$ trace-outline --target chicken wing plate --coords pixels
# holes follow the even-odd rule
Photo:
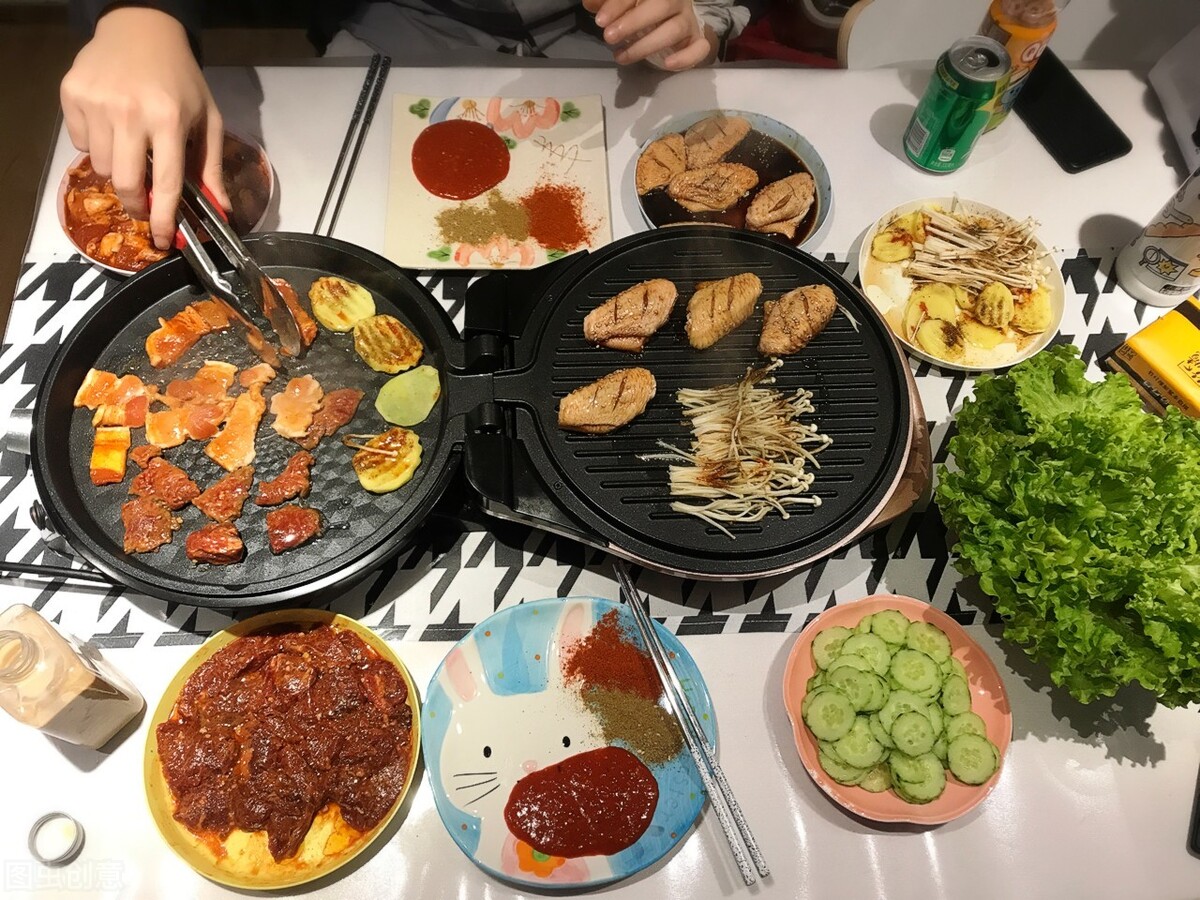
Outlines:
[[[795,237],[798,225],[811,208],[815,198],[815,181],[809,173],[798,173],[764,186],[752,200],[746,214],[746,223],[749,229],[767,233],[779,233],[791,239]]]
[[[671,281],[664,279],[652,279],[634,286],[613,297],[591,312],[584,319],[583,329],[586,340],[611,349],[635,353],[643,351],[646,342],[667,320],[677,299],[677,289]]]
[[[827,326],[837,308],[837,300],[832,290],[827,285],[810,285],[797,288],[785,294],[779,300],[765,302],[763,328],[758,347],[760,354],[771,356],[783,356],[799,351]]]
[[[643,412],[657,390],[653,374],[644,368],[627,368],[615,371],[586,386],[576,389],[560,400],[558,412],[558,424],[563,429],[595,434],[608,433],[627,424]]]

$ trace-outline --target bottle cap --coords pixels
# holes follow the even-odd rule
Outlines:
[[[47,866],[60,866],[68,864],[77,857],[84,844],[84,829],[76,819],[62,812],[50,812],[36,821],[29,832],[28,847],[31,854],[37,861]]]

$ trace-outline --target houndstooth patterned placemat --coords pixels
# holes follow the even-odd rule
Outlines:
[[[335,610],[361,619],[389,639],[456,640],[498,608],[541,597],[575,595],[618,596],[606,555],[574,542],[511,523],[493,522],[481,531],[443,520],[430,519],[413,546],[332,605]],[[925,598],[966,624],[981,616],[960,598],[943,522],[932,504],[803,571],[780,577],[734,583],[697,582],[646,571],[635,572],[639,588],[652,596],[652,612],[678,634],[797,630],[827,606],[883,591]],[[168,603],[119,588],[30,577],[0,576],[15,587],[13,602],[27,602],[76,635],[104,647],[156,646],[198,643],[233,622],[232,615]],[[0,354],[0,409],[27,409],[33,406],[40,377],[66,334],[119,280],[80,260],[24,266]],[[1113,251],[1094,256],[1082,251],[1061,260],[1067,288],[1064,320],[1056,342],[1077,343],[1091,363],[1163,311],[1135,302],[1117,288],[1112,273]],[[69,566],[72,560],[46,547],[28,512],[37,495],[26,457],[6,446],[0,454],[0,556],[4,561]],[[912,361],[928,421],[935,463],[945,462],[954,412],[969,395],[973,379]],[[461,327],[469,276],[452,273],[419,277]],[[826,258],[841,271],[847,264]]]

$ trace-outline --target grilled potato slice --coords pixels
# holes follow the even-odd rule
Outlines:
[[[440,380],[437,370],[433,366],[424,365],[394,377],[381,388],[375,403],[376,409],[387,422],[394,425],[409,426],[422,422],[430,413],[440,396]]]
[[[385,314],[371,316],[360,321],[354,327],[354,344],[359,356],[374,370],[391,374],[395,374],[413,367],[423,355],[423,346],[420,341],[404,324],[394,317]]]
[[[1001,328],[1006,327],[1012,319],[1014,314],[1014,300],[1011,290],[1004,284],[997,282],[993,282],[984,286],[976,300],[974,314],[983,324]]]
[[[408,482],[421,461],[422,448],[417,434],[404,428],[395,427],[369,439],[365,444],[357,445],[359,449],[352,459],[352,465],[363,488],[370,492],[379,494],[394,491]]]
[[[959,308],[968,311],[973,311],[976,300],[975,296],[965,287],[961,285],[953,285],[952,289],[954,293],[955,300]]]
[[[907,215],[897,218],[891,227],[901,228],[910,235],[914,243],[924,244],[927,236],[925,225],[925,215],[922,210],[918,209]]]
[[[1034,334],[1044,332],[1050,327],[1052,316],[1048,289],[1043,286],[1038,286],[1027,298],[1020,302],[1014,302],[1014,312],[1010,324],[1013,328],[1026,334]]]
[[[971,345],[984,349],[992,349],[1004,341],[1005,337],[1004,331],[983,324],[974,319],[966,318],[959,324],[964,340]]]
[[[917,332],[915,338],[915,344],[927,353],[936,358],[950,362],[958,362],[965,356],[965,349],[963,333],[957,324],[941,319],[926,319]]]
[[[872,240],[872,256],[879,261],[887,263],[900,262],[913,256],[913,238],[905,229],[892,226],[882,231],[878,232]]]
[[[319,323],[329,330],[337,332],[349,332],[359,322],[376,314],[376,304],[369,290],[354,282],[338,277],[329,276],[316,279],[309,292],[312,313]]]
[[[922,285],[914,290],[910,296],[905,312],[905,336],[912,341],[918,329],[926,319],[939,319],[954,323],[959,315],[953,290],[947,285],[934,283]]]

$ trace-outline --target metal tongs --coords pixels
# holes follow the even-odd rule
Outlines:
[[[185,179],[177,219],[178,231],[176,243],[205,288],[228,306],[233,318],[243,329],[250,347],[265,361],[277,369],[282,368],[279,352],[252,320],[255,311],[262,314],[278,337],[280,348],[285,355],[296,358],[302,355],[304,348],[297,321],[281,292],[251,256],[208,191],[190,179]],[[238,278],[236,283],[227,278],[204,250],[196,229],[197,225],[205,230],[221,252],[233,266]]]

